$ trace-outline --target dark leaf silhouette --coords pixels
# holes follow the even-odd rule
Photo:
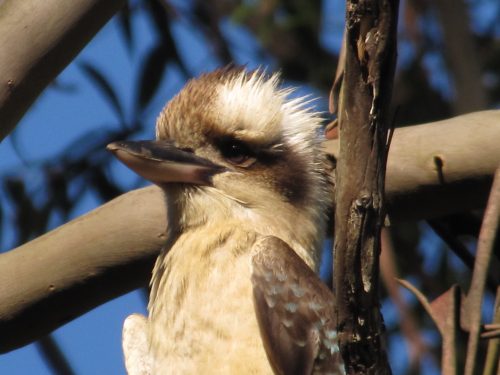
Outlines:
[[[15,177],[9,178],[4,181],[4,188],[11,202],[14,206],[15,218],[18,234],[17,242],[22,243],[28,240],[33,232],[33,227],[37,217],[38,217],[38,213],[34,205],[26,191],[24,181],[18,178]]]
[[[37,344],[39,349],[45,358],[47,358],[47,363],[55,375],[69,375],[76,374],[71,365],[71,364],[66,357],[63,351],[56,341],[52,335],[47,335],[39,340]]]
[[[118,96],[106,77],[95,67],[88,63],[84,62],[79,64],[84,72],[90,79],[95,86],[99,89],[113,109],[121,122],[124,123],[124,112],[119,100]]]
[[[148,3],[148,7],[146,8],[155,28],[155,30],[165,51],[169,55],[169,59],[177,64],[185,77],[189,77],[190,73],[183,62],[178,52],[176,42],[171,33],[170,26],[170,19],[175,18],[177,14],[174,9],[165,2],[158,0],[150,0]]]
[[[146,55],[140,77],[138,91],[139,95],[137,100],[136,107],[140,111],[144,110],[156,92],[159,86],[169,58],[168,50],[164,48],[163,44],[159,43],[152,48]]]
[[[66,174],[62,173],[63,169],[55,168],[48,168],[47,173],[48,182],[55,204],[55,206],[60,208],[61,211],[64,218],[67,219],[72,208],[73,208],[73,204],[72,200],[68,197],[68,182]]]
[[[171,39],[169,27],[169,17],[174,14],[170,9],[166,3],[160,0],[148,0],[146,9],[150,17],[157,32],[162,39]]]
[[[105,146],[112,141],[119,139],[125,139],[133,133],[132,131],[126,130],[113,131],[108,129],[103,125],[95,129],[90,130],[82,134],[78,139],[73,142],[69,143],[62,153],[64,160],[75,162],[80,160],[95,159],[96,153],[105,153]]]
[[[133,49],[133,38],[131,18],[132,14],[130,6],[128,2],[125,3],[121,10],[117,15],[118,23],[119,28],[124,39],[127,48],[129,53],[131,53]]]
[[[103,201],[108,201],[114,198],[123,193],[123,191],[116,185],[111,182],[103,171],[103,170],[96,166],[92,168],[90,180],[94,188],[99,195]]]

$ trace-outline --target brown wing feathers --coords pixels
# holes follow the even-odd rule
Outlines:
[[[266,237],[258,242],[254,247],[252,279],[256,314],[267,355],[276,374],[292,375],[307,374],[343,374],[344,370],[338,346],[334,318],[334,295],[318,277],[286,243],[275,237]]]

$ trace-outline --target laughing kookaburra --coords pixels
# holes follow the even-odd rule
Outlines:
[[[188,82],[184,89],[167,104],[157,120],[157,141],[116,142],[107,146],[123,163],[164,190],[167,205],[168,225],[166,246],[157,260],[152,275],[148,319],[134,314],[125,321],[123,342],[127,371],[134,374],[342,374],[343,367],[336,336],[333,294],[317,277],[328,199],[325,159],[317,135],[321,120],[318,114],[308,109],[305,98],[289,99],[291,90],[278,88],[278,77],[233,67],[218,70]]]

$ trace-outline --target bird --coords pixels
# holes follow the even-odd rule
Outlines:
[[[334,293],[317,277],[319,268],[331,188],[320,138],[321,114],[311,107],[311,98],[293,95],[295,88],[283,87],[279,73],[267,74],[263,69],[251,70],[237,66],[228,66],[202,75],[189,81],[182,90],[167,103],[156,121],[156,140],[113,142],[106,147],[123,163],[144,178],[160,186],[165,196],[168,227],[165,245],[157,259],[152,274],[147,318],[135,313],[124,321],[123,344],[127,373],[132,374],[345,374],[337,336]]]

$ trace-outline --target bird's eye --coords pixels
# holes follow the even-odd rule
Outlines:
[[[256,159],[253,151],[244,143],[240,141],[232,139],[222,141],[219,147],[222,155],[226,160],[232,164],[242,167],[248,167],[254,163]]]

